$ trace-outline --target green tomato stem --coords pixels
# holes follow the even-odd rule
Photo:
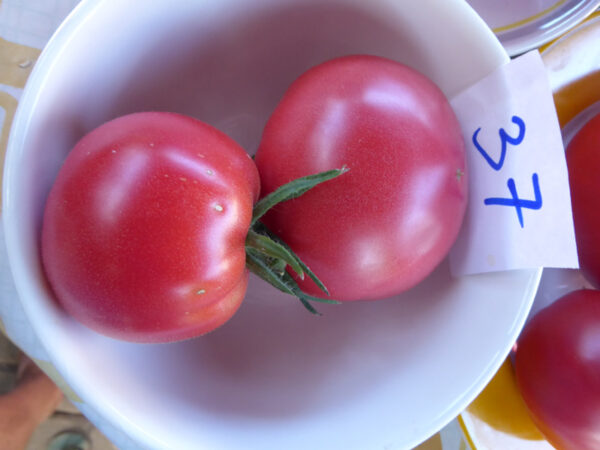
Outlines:
[[[297,284],[290,275],[286,272],[282,275],[275,272],[268,262],[264,258],[262,253],[252,248],[247,248],[247,260],[246,265],[251,271],[263,279],[279,290],[287,294],[297,297],[308,311],[319,316],[320,314],[308,301],[313,301],[325,303],[335,304],[339,303],[334,300],[330,300],[313,297],[301,291]]]
[[[330,294],[324,285],[300,258],[294,253],[290,247],[258,220],[269,210],[274,206],[282,202],[299,197],[316,186],[339,176],[350,170],[345,166],[340,169],[335,169],[296,179],[282,186],[262,199],[255,205],[250,229],[246,238],[246,265],[248,269],[284,293],[297,297],[308,311],[317,315],[321,314],[311,305],[310,301],[325,303],[337,304],[337,301],[315,297],[303,292],[290,274],[285,269],[287,265],[303,280],[305,273],[325,294]]]
[[[301,265],[299,264],[298,259],[292,252],[282,245],[267,236],[258,233],[252,229],[250,229],[245,242],[246,247],[252,248],[274,259],[280,260],[291,267],[298,275],[302,279],[304,279],[304,272]]]
[[[268,229],[265,225],[259,222],[253,227],[256,231],[267,236],[272,240],[289,251],[290,254],[294,257],[304,273],[309,276],[309,277],[319,288],[322,291],[327,295],[329,295],[329,291],[319,278],[314,273],[293,251],[284,241]]]

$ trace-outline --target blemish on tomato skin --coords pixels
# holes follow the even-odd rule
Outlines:
[[[458,182],[462,181],[462,179],[465,173],[464,172],[461,168],[457,168],[455,174],[455,176]]]
[[[206,290],[205,289],[201,289],[197,291],[196,294],[198,295],[202,295],[206,293]]]
[[[112,149],[111,152],[111,153],[116,154],[117,152],[117,150],[116,149]]]
[[[183,177],[179,177],[180,180],[184,182],[188,181],[187,180],[187,178]]]
[[[207,169],[206,172],[206,174],[210,176],[214,175],[214,173],[211,169]]]

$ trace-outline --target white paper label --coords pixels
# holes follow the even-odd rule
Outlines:
[[[533,51],[513,60],[451,100],[452,105],[460,121],[465,141],[470,182],[469,204],[462,229],[450,255],[451,272],[456,276],[487,272],[543,267],[577,268],[578,264],[571,207],[567,168],[561,134],[545,67],[538,52]]]

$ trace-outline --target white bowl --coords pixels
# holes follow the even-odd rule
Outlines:
[[[41,56],[25,90],[13,126],[6,162],[3,216],[11,268],[26,313],[57,369],[83,401],[81,407],[109,437],[128,436],[137,448],[205,449],[395,449],[415,446],[449,422],[478,394],[505,358],[526,317],[539,281],[540,270],[493,274],[451,279],[446,262],[419,287],[396,299],[323,308],[324,318],[314,318],[296,302],[253,278],[246,300],[237,315],[220,330],[198,339],[170,345],[139,345],[115,341],[85,329],[56,307],[41,273],[38,243],[44,200],[64,157],[79,137],[99,124],[118,115],[140,110],[169,110],[193,115],[229,133],[252,153],[257,145],[266,119],[287,86],[305,69],[326,59],[349,53],[373,53],[399,60],[425,72],[450,97],[509,60],[486,24],[461,0],[400,1],[396,0],[289,0],[149,1],[143,2],[84,0],[58,31]]]

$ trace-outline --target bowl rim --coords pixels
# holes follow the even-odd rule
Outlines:
[[[9,264],[19,298],[34,333],[38,337],[51,362],[69,385],[80,397],[85,405],[93,410],[111,427],[128,436],[137,443],[152,448],[160,443],[133,424],[125,420],[113,412],[91,400],[88,392],[60,361],[56,354],[56,349],[48,348],[38,325],[34,327],[37,322],[31,301],[23,300],[29,278],[21,272],[26,265],[19,254],[20,250],[15,240],[9,238],[16,235],[19,225],[16,221],[11,220],[11,212],[14,208],[12,190],[21,147],[28,132],[32,112],[38,99],[37,88],[42,84],[47,72],[51,71],[56,55],[61,53],[68,42],[100,6],[102,0],[82,0],[70,13],[52,36],[43,50],[27,82],[15,114],[9,137],[4,166],[2,218],[5,234]],[[512,346],[511,341],[506,347],[498,351],[493,364],[489,366],[485,376],[481,376],[452,408],[448,408],[429,428],[435,433],[451,421],[474,399],[490,380],[501,365]],[[479,34],[489,34],[488,48],[495,50],[494,66],[486,67],[487,73],[482,73],[482,77],[510,60],[500,43],[482,20],[469,5],[461,0],[451,0],[465,21],[478,29]],[[522,307],[522,317],[517,318],[517,330],[521,330],[535,296],[542,272],[542,268],[523,271],[528,273],[531,293]],[[432,4],[445,2],[449,0],[429,0]],[[413,441],[413,446],[420,443]]]

